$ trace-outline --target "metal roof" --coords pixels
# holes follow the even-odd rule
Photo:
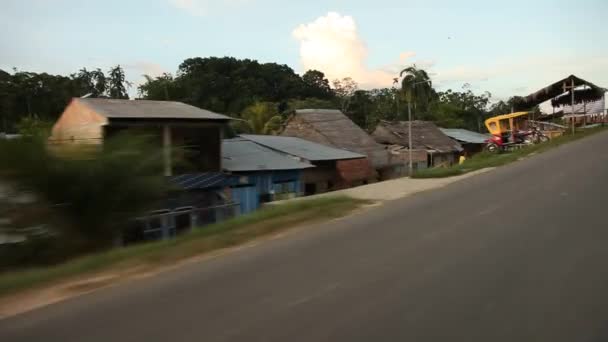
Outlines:
[[[272,149],[310,161],[341,160],[366,158],[365,155],[320,144],[296,137],[261,135],[241,135],[241,137]]]
[[[232,176],[219,172],[205,172],[203,173],[197,173],[185,174],[169,177],[170,182],[184,189],[198,189],[221,188],[232,184]]]
[[[444,134],[453,139],[464,143],[483,144],[489,139],[489,135],[483,134],[468,130],[464,129],[453,129],[439,128]]]
[[[308,163],[299,161],[292,157],[285,155],[256,143],[252,141],[241,138],[223,140],[222,147],[222,166],[225,170],[234,172],[245,171],[283,170],[289,170],[310,168],[315,166]]]
[[[21,135],[19,134],[9,134],[1,132],[0,133],[0,139],[10,140],[15,139],[21,138]]]
[[[230,120],[231,118],[227,116],[219,114],[183,103],[170,101],[132,100],[111,99],[101,98],[75,98],[74,100],[87,106],[96,112],[108,118],[123,119],[132,119],[136,118],[143,119],[177,119],[200,120]]]

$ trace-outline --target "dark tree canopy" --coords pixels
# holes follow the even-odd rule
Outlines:
[[[44,121],[55,121],[72,98],[87,95],[94,97],[128,98],[127,91],[128,84],[123,70],[119,65],[109,70],[109,78],[99,69],[89,71],[85,68],[68,76],[55,75],[14,70],[14,74],[0,73],[0,131],[12,132],[16,130],[18,123],[24,118],[34,118]]]
[[[146,99],[182,101],[199,107],[226,114],[238,115],[247,107],[259,101],[285,103],[292,99],[316,98],[323,99],[331,99],[333,94],[328,81],[324,78],[324,74],[318,71],[309,71],[302,78],[288,66],[274,63],[260,63],[254,60],[229,57],[214,57],[202,58],[198,57],[186,59],[179,67],[176,78],[166,74],[156,78],[149,78],[139,89],[141,96]]]
[[[302,76],[302,80],[304,84],[304,93],[305,97],[314,98],[325,99],[329,99],[334,96],[333,92],[330,86],[329,80],[326,78],[324,73],[320,71],[312,69],[314,70],[309,70]]]

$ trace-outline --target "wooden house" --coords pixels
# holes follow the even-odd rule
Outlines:
[[[414,169],[426,167],[449,166],[458,162],[458,156],[463,150],[461,145],[444,134],[434,123],[425,121],[412,121],[412,146],[409,146],[409,122],[402,121],[400,122],[380,122],[376,128],[372,135],[378,143],[390,146],[394,151],[397,147],[401,147],[400,154],[404,160],[408,157],[409,152],[408,149],[412,149]]]

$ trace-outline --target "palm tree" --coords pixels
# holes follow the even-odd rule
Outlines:
[[[402,94],[406,100],[414,108],[414,112],[418,107],[424,109],[432,99],[435,93],[433,88],[431,79],[425,70],[419,69],[414,65],[403,69],[400,73],[400,77],[402,77],[401,85]]]
[[[417,104],[422,104],[427,105],[432,97],[434,92],[430,78],[424,69],[419,69],[414,65],[404,69],[400,73],[400,77],[402,77],[402,93],[406,98],[408,105],[408,173],[411,177],[413,173],[412,152],[412,116],[411,107],[417,108]]]
[[[278,111],[276,103],[266,102],[256,102],[243,110],[240,117],[248,124],[250,133],[259,134],[275,134],[280,130],[282,119]]]

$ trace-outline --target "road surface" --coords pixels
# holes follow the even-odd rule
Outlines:
[[[0,321],[0,341],[113,341],[431,341],[608,341],[608,133],[603,133],[437,190],[390,202],[378,208],[337,221],[303,230],[207,261],[188,265],[170,272],[107,289]]]

